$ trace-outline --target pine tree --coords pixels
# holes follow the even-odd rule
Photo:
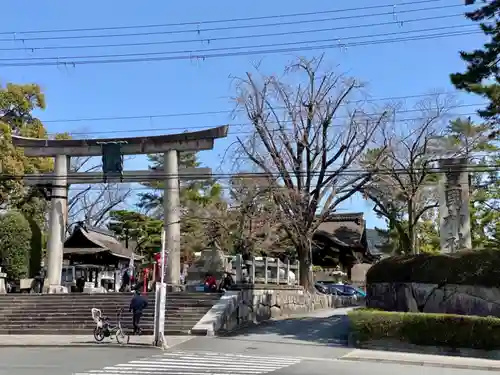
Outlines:
[[[211,243],[214,235],[213,226],[213,221],[210,217],[213,212],[211,205],[222,200],[222,190],[220,185],[214,179],[208,179],[204,180],[180,180],[181,225],[181,247],[183,255],[187,257],[193,252],[202,250]],[[154,190],[152,191],[140,194],[139,199],[138,207],[146,211],[153,217],[159,219],[163,218],[163,193],[164,181],[156,181],[152,183],[146,183],[143,185]],[[179,153],[179,168],[195,168],[201,165],[197,158],[197,153],[187,152],[185,153]],[[149,165],[150,169],[164,170],[164,159],[163,154],[156,154],[154,155],[148,155]]]
[[[469,173],[470,195],[471,230],[473,248],[481,248],[500,245],[499,223],[500,219],[500,183],[499,179],[500,171],[494,170],[488,173],[482,172]],[[460,119],[450,122],[447,138],[453,148],[458,146],[461,156],[467,157],[472,168],[476,167],[500,165],[499,149],[497,145],[486,137],[489,127],[483,124],[476,124],[469,119]]]
[[[476,10],[471,12],[466,13],[466,17],[472,21],[480,23],[480,28],[488,39],[482,49],[477,49],[471,52],[461,51],[460,55],[467,65],[467,70],[463,73],[459,73],[451,74],[451,82],[458,88],[481,96],[489,101],[487,107],[479,111],[480,116],[487,119],[493,131],[489,135],[490,139],[498,139],[500,136],[499,122],[500,96],[500,74],[498,66],[500,47],[500,1],[496,0],[483,0],[484,5]],[[472,5],[480,2],[479,0],[466,0],[466,5]]]

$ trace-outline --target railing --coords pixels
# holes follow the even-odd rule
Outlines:
[[[236,277],[236,282],[246,282],[254,284],[284,284],[291,285],[298,284],[299,280],[299,263],[295,262],[291,263],[290,261],[284,262],[277,258],[265,257],[255,257],[244,262],[241,255],[237,255],[230,260],[232,269],[235,271]]]

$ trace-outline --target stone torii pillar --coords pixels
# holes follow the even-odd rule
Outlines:
[[[47,275],[44,284],[44,289],[50,293],[57,292],[57,288],[61,286],[63,255],[64,245],[66,229],[68,188],[67,183],[68,159],[66,155],[56,155],[54,165],[54,178],[51,187],[51,192],[50,197],[51,203],[49,217],[49,230],[47,248],[48,246],[47,257]]]
[[[164,171],[166,178],[164,188],[164,227],[167,253],[168,257],[166,265],[166,284],[179,284],[181,271],[180,256],[180,201],[179,190],[178,167],[178,150],[168,150],[164,156]]]
[[[178,169],[178,152],[193,152],[213,149],[215,139],[227,137],[228,126],[220,127],[194,132],[157,136],[108,139],[50,140],[11,136],[14,146],[22,148],[26,157],[55,157],[54,173],[26,175],[22,176],[26,185],[48,186],[52,189],[48,250],[48,292],[61,292],[61,273],[66,224],[65,219],[67,211],[67,186],[75,184],[88,184],[108,182],[122,182],[126,183],[165,180],[165,195],[164,200],[165,218],[164,223],[168,255],[166,283],[178,284],[180,280],[180,225],[179,178],[193,179],[197,174],[200,179],[210,178],[211,170],[206,168],[196,168]],[[116,177],[105,173],[68,173],[68,161],[69,157],[101,156],[103,152],[103,144],[121,144],[120,155],[156,154],[165,153],[164,171],[128,171]],[[51,185],[46,183],[52,179]]]

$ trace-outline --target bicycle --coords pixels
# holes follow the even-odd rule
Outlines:
[[[120,345],[125,342],[126,337],[127,339],[127,344],[130,339],[131,338],[126,336],[121,326],[121,318],[124,308],[120,309],[117,314],[117,322],[115,326],[111,324],[108,317],[102,315],[101,310],[96,308],[91,308],[92,318],[96,324],[93,333],[94,338],[97,342],[101,342],[107,337],[113,338],[113,336]]]

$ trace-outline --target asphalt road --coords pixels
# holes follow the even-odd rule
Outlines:
[[[133,375],[258,375],[262,374],[283,375],[359,375],[383,375],[401,373],[408,375],[420,375],[422,371],[434,375],[480,375],[488,372],[477,370],[470,370],[423,366],[348,360],[342,358],[353,350],[346,347],[346,310],[338,309],[334,312],[330,311],[317,312],[306,317],[274,322],[243,330],[226,337],[196,337],[164,351],[148,347],[126,347],[102,345],[87,347],[60,347],[56,348],[44,347],[0,347],[0,375]]]
[[[69,375],[73,374],[84,375],[114,375],[137,374],[172,375],[220,374],[237,375],[244,374],[301,375],[305,374],[312,375],[383,375],[401,373],[408,375],[419,375],[423,372],[434,375],[483,375],[489,373],[484,371],[441,368],[366,362],[360,361],[346,361],[333,358],[319,357],[259,355],[255,352],[243,354],[189,351],[176,348],[163,352],[153,349],[145,349],[111,348],[67,347],[69,348],[0,348],[0,375]],[[332,353],[337,355],[341,352],[333,350]]]
[[[0,347],[0,375],[43,375],[47,374],[60,375],[70,375],[74,373],[87,371],[93,369],[98,369],[115,364],[154,355],[160,351],[154,348],[141,348],[109,347],[102,345],[90,347]]]
[[[483,375],[491,373],[489,372],[474,370],[451,369],[436,367],[427,367],[407,365],[387,364],[381,363],[359,362],[337,361],[328,362],[322,361],[304,361],[296,365],[292,366],[288,368],[279,370],[272,373],[272,375],[329,375],[333,374],[338,375],[382,375],[393,374],[416,375],[421,375],[422,373],[436,375]]]

